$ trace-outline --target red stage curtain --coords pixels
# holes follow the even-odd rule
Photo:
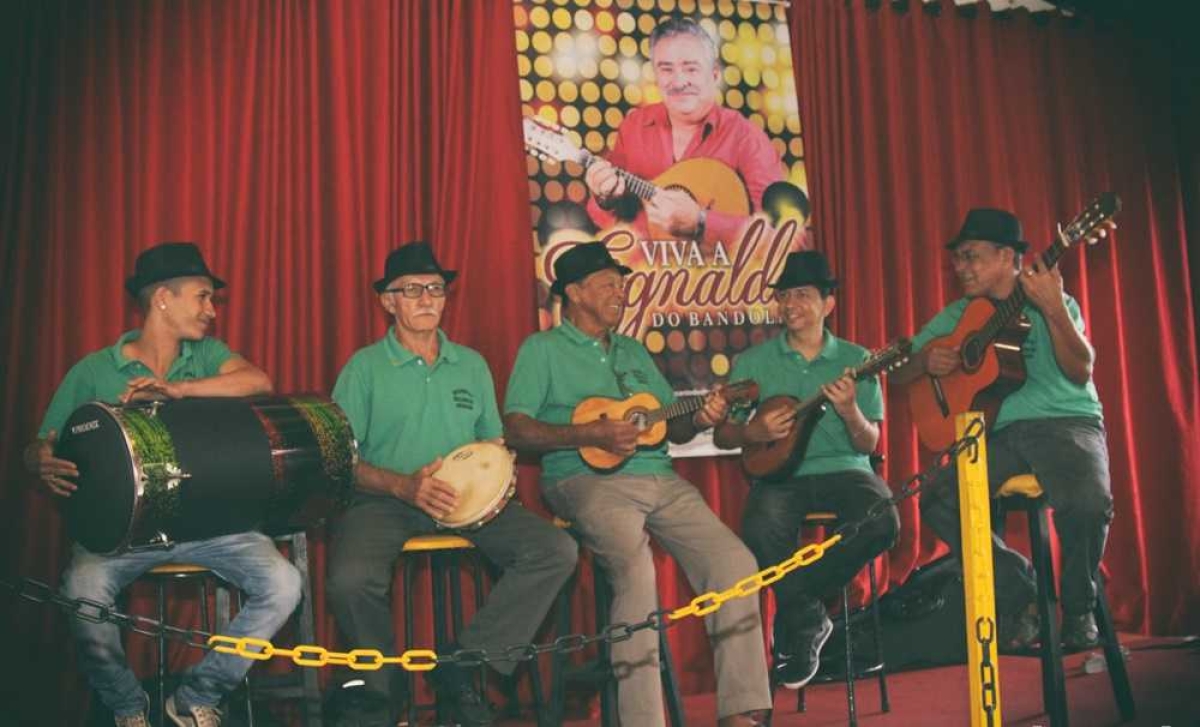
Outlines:
[[[369,288],[391,246],[420,236],[432,240],[445,265],[462,271],[445,321],[449,335],[486,355],[502,391],[518,345],[535,327],[528,213],[510,9],[506,2],[368,3],[185,2],[133,4],[110,2],[8,4],[0,28],[0,261],[0,339],[5,343],[0,452],[5,574],[17,572],[53,582],[67,558],[59,517],[20,468],[20,455],[57,383],[73,362],[138,323],[121,287],[138,251],[161,240],[196,240],[230,287],[216,333],[271,374],[279,391],[328,390],[349,354],[381,335],[387,322]],[[1072,215],[1096,191],[1113,188],[1127,203],[1116,240],[1066,260],[1067,284],[1081,301],[1098,351],[1096,377],[1108,414],[1117,514],[1106,560],[1121,628],[1171,634],[1197,630],[1198,439],[1195,335],[1179,184],[1161,54],[1116,31],[1012,20],[871,12],[859,5],[801,0],[792,8],[792,28],[815,209],[816,245],[829,252],[847,285],[833,323],[839,333],[872,345],[913,330],[953,295],[940,245],[972,204],[1007,205],[1019,211],[1034,242],[1046,243],[1055,220]],[[46,609],[0,598],[9,654],[0,693],[18,723],[77,724],[85,702],[62,619]],[[727,524],[739,528],[745,484],[732,460],[680,462]],[[708,652],[698,623],[676,629],[671,639],[686,691],[712,689]],[[886,448],[892,480],[912,472],[919,460],[901,399],[892,391]],[[909,506],[902,541],[889,560],[893,584],[936,550]],[[339,645],[322,593],[324,544],[313,545],[320,640]],[[662,602],[678,604],[692,596],[680,572],[661,559]],[[535,469],[525,467],[520,488],[524,501],[538,507]],[[148,642],[138,639],[131,658],[143,673],[153,664]]]

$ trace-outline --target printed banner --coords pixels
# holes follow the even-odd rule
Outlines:
[[[674,389],[681,394],[702,392],[726,381],[733,356],[773,334],[777,321],[769,284],[779,273],[788,252],[803,248],[809,211],[803,147],[785,3],[720,0],[514,0],[516,44],[531,206],[540,325],[543,330],[559,323],[560,300],[550,293],[555,258],[579,241],[601,240],[632,273],[626,276],[626,308],[618,330],[643,342]],[[700,437],[672,454],[690,456],[717,453],[709,437]]]

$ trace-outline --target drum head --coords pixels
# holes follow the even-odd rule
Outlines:
[[[92,402],[77,409],[66,422],[55,450],[55,456],[74,462],[79,470],[78,489],[63,502],[62,509],[68,534],[89,551],[101,554],[114,553],[126,544],[133,521],[137,492],[133,460],[124,430],[107,406]]]
[[[446,456],[441,467],[433,476],[452,484],[459,493],[459,505],[443,519],[436,522],[446,528],[465,528],[485,522],[498,506],[510,496],[515,476],[515,470],[512,455],[504,446],[490,442],[475,442],[460,447]]]

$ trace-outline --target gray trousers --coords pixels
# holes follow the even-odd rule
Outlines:
[[[495,650],[531,641],[560,589],[576,567],[577,549],[574,539],[548,521],[528,511],[514,500],[494,519],[479,529],[455,533],[473,542],[484,556],[504,571],[501,578],[492,589],[485,604],[457,638],[464,648]],[[407,539],[439,532],[435,522],[422,511],[398,499],[360,494],[336,523],[331,548],[327,591],[338,625],[351,648],[377,649],[391,655],[396,649],[391,594],[395,564]],[[387,695],[393,670],[355,672],[371,689]],[[499,673],[512,673],[516,662],[499,662],[492,665]],[[406,649],[432,645],[408,644]]]
[[[720,521],[691,484],[673,474],[668,476],[579,475],[556,483],[543,483],[544,496],[558,515],[572,521],[613,586],[612,622],[638,622],[658,608],[657,585],[649,538],[652,534],[680,565],[696,593],[725,589],[758,570],[754,557],[733,532]],[[704,620],[716,662],[718,717],[772,707],[757,596],[730,600]],[[665,724],[659,671],[658,638],[653,630],[642,630],[632,638],[612,645],[613,668],[617,675],[620,723],[626,727],[654,727]]]
[[[993,494],[1011,477],[1031,473],[1037,477],[1052,509],[1062,555],[1061,601],[1064,614],[1078,615],[1091,612],[1096,603],[1096,578],[1113,514],[1113,508],[1105,430],[1099,421],[1089,416],[1019,421],[987,436],[989,488]],[[1028,603],[1036,592],[1030,563],[992,533],[997,611],[1008,614]],[[944,470],[921,498],[921,517],[951,548],[957,558],[961,550],[959,510],[956,467]]]

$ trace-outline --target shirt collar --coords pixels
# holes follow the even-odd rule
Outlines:
[[[140,338],[142,333],[141,329],[133,329],[122,334],[109,350],[114,364],[120,371],[133,366],[143,364],[140,360],[128,357],[123,353],[123,346]],[[180,355],[172,365],[172,371],[182,362],[192,358],[195,342],[185,339],[180,342]]]
[[[416,354],[409,350],[401,344],[395,334],[395,325],[389,327],[384,340],[384,346],[391,364],[395,366],[403,366],[419,358]],[[439,353],[435,365],[443,361],[452,364],[460,360],[456,345],[451,342],[443,331],[439,328],[437,332],[439,343]]]
[[[823,329],[822,348],[814,360],[822,359],[827,360],[834,360],[838,353],[838,338],[831,333],[828,328]],[[787,340],[787,333],[785,329],[781,334],[777,336],[779,351],[784,355],[793,355],[803,359],[803,355],[798,351],[792,348]]]
[[[600,340],[585,333],[564,317],[558,327],[562,334],[570,341],[578,345],[584,345],[593,346]],[[611,346],[616,346],[619,338],[615,332],[609,331],[609,341]]]
[[[662,125],[669,127],[670,123],[668,112],[665,103],[661,103],[648,107],[648,111],[643,119],[643,125],[648,126]],[[715,101],[705,117],[703,133],[706,136],[717,129],[720,123],[721,105]]]

